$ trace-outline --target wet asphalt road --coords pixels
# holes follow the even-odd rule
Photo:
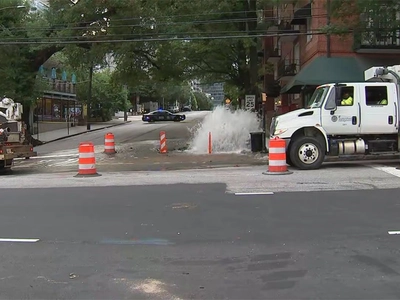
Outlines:
[[[42,145],[35,148],[38,154],[38,156],[28,160],[22,159],[15,159],[12,173],[23,174],[49,172],[61,172],[77,170],[78,162],[78,153],[79,143],[87,141],[94,143],[96,155],[96,163],[100,171],[158,170],[165,169],[174,169],[189,168],[193,167],[193,160],[186,155],[183,167],[181,160],[175,158],[172,161],[168,159],[168,154],[159,154],[159,139],[160,131],[166,131],[168,151],[170,153],[186,149],[189,144],[195,128],[202,120],[208,112],[188,112],[186,121],[180,122],[159,122],[151,124],[136,120],[129,123],[106,129],[90,132]],[[113,132],[115,139],[115,143],[117,154],[113,155],[104,154],[104,137],[107,132]],[[219,163],[212,162],[212,164],[222,165],[225,163]],[[5,172],[0,172],[0,175],[4,173],[9,174],[10,170]],[[204,164],[202,159],[200,165]]]
[[[176,139],[186,141],[191,137],[191,129],[199,123],[208,112],[188,112],[186,121],[180,122],[168,122],[146,123],[140,120],[136,120],[126,124],[106,129],[90,132],[42,145],[35,148],[39,155],[43,155],[70,150],[77,150],[80,144],[78,143],[90,141],[96,146],[100,146],[104,145],[104,137],[107,132],[112,132],[114,135],[116,145],[127,144],[133,144],[144,141],[159,140],[159,135],[161,130],[166,131],[167,139],[176,140]]]
[[[2,299],[398,299],[400,295],[399,235],[388,235],[389,230],[400,230],[398,190],[386,190],[279,193],[261,196],[237,196],[225,193],[225,186],[221,184],[181,185],[92,188],[26,189],[1,190],[0,211],[0,238],[38,238],[37,243],[20,243],[0,242],[0,295]]]

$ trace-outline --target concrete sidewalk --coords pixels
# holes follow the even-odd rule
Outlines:
[[[68,131],[68,128],[55,130],[37,134],[31,136],[36,139],[37,139],[43,143],[47,143],[78,135],[85,133],[99,130],[116,126],[122,125],[134,121],[138,118],[128,117],[128,121],[124,122],[123,118],[121,119],[114,119],[110,121],[106,122],[92,123],[91,126],[91,130],[87,130],[86,125],[80,126],[70,127]]]

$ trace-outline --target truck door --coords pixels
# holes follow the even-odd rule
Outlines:
[[[347,86],[342,88],[340,100],[336,103],[337,107],[335,111],[330,110],[329,107],[332,107],[331,102],[335,100],[335,96],[334,89],[331,89],[329,96],[324,107],[321,111],[321,119],[322,125],[328,135],[354,135],[359,133],[360,112],[360,108],[358,104],[358,100],[360,97],[358,89],[353,86]],[[341,101],[346,99],[348,101]]]
[[[362,115],[361,116],[361,134],[388,134],[397,133],[397,99],[394,84],[374,83],[364,87],[361,92],[363,93],[360,103]]]

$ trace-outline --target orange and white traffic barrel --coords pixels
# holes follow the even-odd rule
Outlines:
[[[115,142],[113,133],[106,133],[105,135],[104,152],[105,153],[109,154],[113,154],[116,153],[115,146]]]
[[[160,134],[160,153],[167,153],[167,144],[166,135],[165,131],[161,131]]]
[[[269,156],[268,171],[262,173],[268,175],[278,175],[291,174],[294,172],[288,171],[286,160],[286,141],[278,137],[275,137],[269,141]]]
[[[97,173],[96,164],[95,153],[94,148],[94,144],[91,142],[83,142],[85,143],[80,143],[79,148],[79,170],[77,175],[76,176],[78,177],[95,176],[99,176],[101,175]]]

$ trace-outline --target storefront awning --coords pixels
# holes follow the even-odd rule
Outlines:
[[[300,93],[304,86],[317,86],[328,83],[341,82],[360,82],[364,81],[364,74],[365,66],[353,57],[333,57],[329,58],[325,57],[318,57],[301,69],[299,73],[281,89],[281,94],[291,94]]]

